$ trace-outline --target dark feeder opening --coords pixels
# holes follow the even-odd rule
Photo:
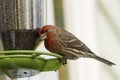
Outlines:
[[[37,29],[9,29],[3,28],[1,32],[1,36],[3,44],[4,50],[34,50],[36,44],[36,40],[39,38],[38,31]]]

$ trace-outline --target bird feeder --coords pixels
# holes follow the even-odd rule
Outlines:
[[[41,0],[4,0],[0,0],[1,1],[0,4],[0,35],[3,46],[4,51],[0,51],[0,67],[2,71],[12,78],[16,78],[17,76],[17,70],[20,68],[31,69],[39,71],[37,72],[49,71],[53,71],[57,70],[61,67],[62,63],[58,60],[62,59],[62,57],[53,53],[47,53],[33,50],[35,49],[36,41],[37,41],[39,37],[37,28],[41,28],[39,27],[42,26],[43,22],[42,19],[44,8],[41,6],[45,6],[42,4],[45,4],[45,1]],[[42,57],[41,55],[45,55],[52,56],[55,58],[47,59]],[[14,74],[8,72],[12,70],[15,70]]]

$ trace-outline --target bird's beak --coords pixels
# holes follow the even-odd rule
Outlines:
[[[46,34],[42,34],[40,37],[40,40],[44,40],[47,36]]]

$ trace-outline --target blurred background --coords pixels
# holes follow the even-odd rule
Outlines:
[[[47,24],[56,25],[66,29],[68,31],[74,34],[75,35],[82,41],[94,52],[100,56],[113,62],[117,65],[110,67],[104,64],[93,59],[83,58],[81,58],[75,61],[68,61],[67,65],[62,67],[59,71],[55,72],[45,72],[41,73],[38,75],[28,78],[18,79],[19,80],[34,80],[32,79],[39,80],[87,80],[120,80],[120,1],[118,0],[43,0],[43,10],[41,18],[42,18],[41,24],[38,22],[40,15],[35,15],[33,19],[34,19],[34,21],[33,25],[36,26],[42,26]],[[43,45],[39,48],[43,51],[47,51],[44,47],[44,45]],[[36,1],[41,1],[39,0],[33,0]]]

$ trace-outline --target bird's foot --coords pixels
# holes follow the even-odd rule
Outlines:
[[[67,63],[67,59],[63,57],[63,65],[66,65]]]
[[[59,59],[59,61],[63,63],[63,65],[66,65],[67,64],[67,60],[64,56],[63,59]]]

